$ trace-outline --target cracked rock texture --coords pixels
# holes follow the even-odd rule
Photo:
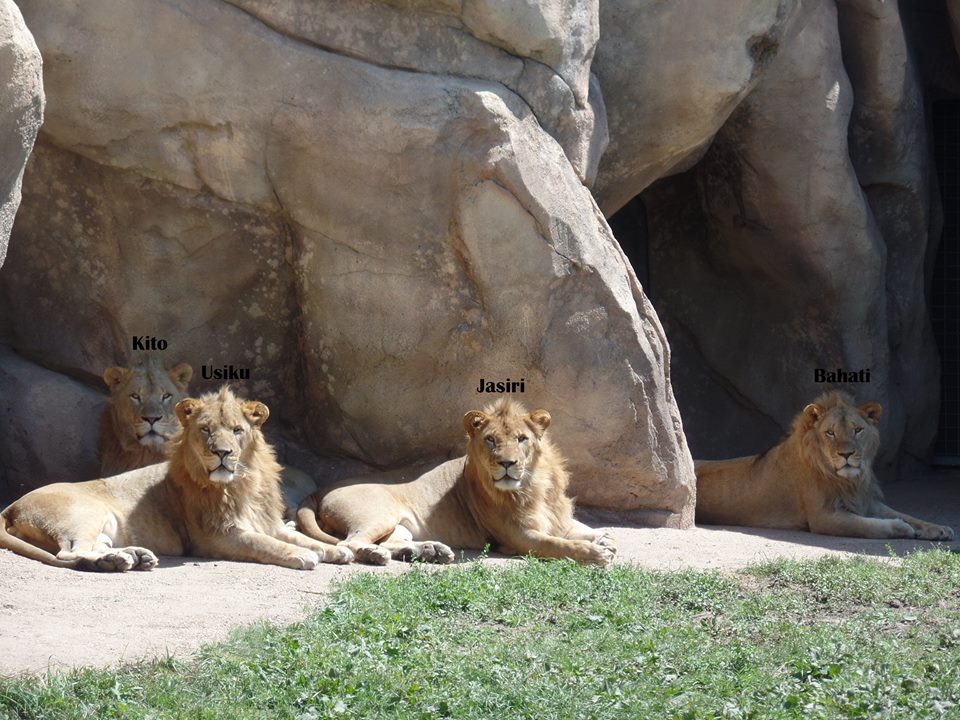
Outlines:
[[[18,7],[10,0],[0,0],[0,268],[4,263],[14,218],[21,199],[21,182],[24,169],[43,117],[44,98],[42,79],[42,59],[33,37],[25,25]]]
[[[603,32],[594,67],[603,90],[610,129],[610,145],[602,160],[594,192],[603,211],[608,217],[657,179],[686,170],[700,160],[716,134],[740,102],[750,93],[778,53],[807,20],[809,0],[725,0],[718,2],[687,0],[654,3],[649,0],[618,0],[601,2],[600,19]]]
[[[604,107],[590,68],[599,33],[597,1],[374,1],[222,2],[207,0],[22,1],[20,7],[44,54],[48,105],[46,122],[24,182],[24,198],[0,284],[0,338],[21,355],[79,381],[82,389],[61,391],[68,405],[98,388],[103,367],[123,360],[134,334],[167,338],[171,360],[194,364],[197,390],[210,388],[202,367],[249,367],[245,390],[274,409],[270,422],[319,457],[346,457],[384,468],[463,452],[462,414],[493,399],[474,392],[480,380],[525,379],[524,403],[551,411],[554,438],[569,458],[579,503],[628,511],[647,522],[685,527],[693,520],[693,470],[670,383],[669,350],[659,322],[588,190],[607,140]],[[27,439],[70,465],[83,451],[54,447],[38,436]],[[6,386],[24,379],[22,363],[12,363]]]

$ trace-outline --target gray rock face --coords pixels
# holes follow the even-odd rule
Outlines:
[[[950,27],[956,48],[960,53],[960,0],[946,0],[946,5],[948,10],[950,21]]]
[[[925,264],[929,248],[937,245],[939,229],[931,212],[933,169],[930,164],[933,151],[927,135],[923,96],[896,3],[878,5],[868,0],[839,0],[837,7],[843,59],[855,97],[849,128],[850,156],[886,251],[885,281],[887,326],[891,360],[890,376],[894,409],[902,403],[905,424],[902,450],[923,459],[938,428],[939,364],[925,299]]]
[[[789,419],[825,386],[814,383],[814,368],[871,369],[870,385],[849,386],[862,399],[876,399],[887,408],[883,423],[885,458],[890,460],[903,440],[907,450],[922,455],[931,442],[937,397],[937,366],[923,300],[923,265],[930,225],[927,149],[919,97],[895,4],[840,2],[814,2],[813,15],[726,124],[701,164],[687,175],[655,185],[645,196],[650,213],[652,291],[675,351],[675,379],[686,425],[696,457],[728,457],[756,452],[786,429]]]
[[[41,56],[16,4],[8,0],[0,0],[0,267],[4,262],[13,221],[21,198],[21,181],[24,168],[43,118],[44,101]]]
[[[626,0],[608,0],[600,4],[602,38],[597,50],[595,68],[603,89],[610,130],[610,145],[602,160],[594,192],[604,213],[609,216],[657,179],[691,168],[703,155],[715,135],[809,15],[801,0],[726,0],[722,2]]]
[[[0,504],[6,503],[35,488],[53,482],[65,482],[96,477],[98,468],[96,456],[97,418],[104,402],[104,396],[77,381],[29,362],[4,346],[0,346],[0,420],[3,430],[0,434]]]
[[[24,202],[0,285],[0,312],[9,316],[4,334],[12,345],[55,366],[95,373],[120,360],[133,335],[159,336],[196,369],[195,390],[204,390],[204,368],[249,367],[245,391],[272,406],[271,422],[294,428],[317,455],[338,455],[385,467],[463,452],[462,414],[494,398],[474,391],[480,380],[525,379],[524,403],[551,411],[554,438],[570,460],[578,502],[636,512],[650,522],[683,526],[692,522],[693,474],[669,376],[669,351],[658,321],[583,182],[593,174],[604,139],[603,112],[588,70],[598,31],[594,2],[351,3],[349,18],[339,3],[75,2],[28,1],[21,6],[47,60],[48,119],[24,186]]]

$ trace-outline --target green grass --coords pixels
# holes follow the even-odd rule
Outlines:
[[[194,661],[167,660],[103,671],[82,670],[35,679],[0,682],[0,718],[499,718],[890,718],[960,717],[960,555],[931,550],[893,562],[830,559],[813,562],[778,562],[735,575],[697,572],[647,572],[628,567],[585,568],[566,562],[529,562],[503,569],[477,563],[436,572],[417,570],[392,579],[373,574],[354,576],[305,622],[287,627],[262,626],[236,634],[230,642],[205,648]]]

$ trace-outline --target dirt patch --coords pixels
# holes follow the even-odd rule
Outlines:
[[[336,583],[356,572],[393,575],[407,568],[403,563],[391,563],[386,568],[322,566],[311,573],[247,563],[161,557],[161,566],[149,573],[103,574],[77,572],[46,566],[0,550],[0,674],[38,673],[80,665],[102,666],[167,655],[186,657],[201,645],[223,639],[234,628],[264,620],[280,623],[294,622],[319,604]],[[856,554],[881,557],[933,546],[931,542],[864,540],[813,535],[808,533],[740,528],[702,527],[684,531],[615,526],[611,531],[621,549],[617,561],[654,569],[736,569],[754,563],[781,558],[813,558],[831,554]],[[955,475],[951,479],[898,485],[887,493],[893,507],[960,530],[960,483]],[[490,558],[489,563],[516,562],[505,558]]]

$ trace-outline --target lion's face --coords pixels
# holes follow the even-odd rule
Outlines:
[[[464,426],[470,438],[470,454],[489,474],[496,488],[503,491],[516,491],[528,483],[540,450],[540,443],[550,423],[550,415],[544,410],[536,410],[528,414],[508,400],[503,400],[483,411],[470,411],[464,417]]]
[[[183,443],[187,443],[192,469],[196,474],[205,473],[210,481],[219,484],[231,483],[238,474],[242,474],[247,466],[247,455],[264,441],[260,429],[270,414],[267,406],[260,402],[238,400],[225,385],[217,394],[207,395],[200,399],[186,398],[176,405],[176,413],[183,426]]]
[[[115,425],[123,437],[119,438],[125,446],[139,445],[160,451],[180,428],[174,408],[184,397],[193,372],[189,364],[181,363],[169,369],[163,368],[158,358],[149,355],[132,368],[112,367],[104,371],[103,378],[111,393],[111,410],[116,421]]]
[[[806,440],[815,452],[820,464],[826,473],[849,479],[858,479],[864,471],[870,467],[879,447],[879,433],[876,427],[882,413],[881,405],[871,402],[856,408],[841,401],[827,408],[815,403],[807,406],[804,411],[808,426]]]

